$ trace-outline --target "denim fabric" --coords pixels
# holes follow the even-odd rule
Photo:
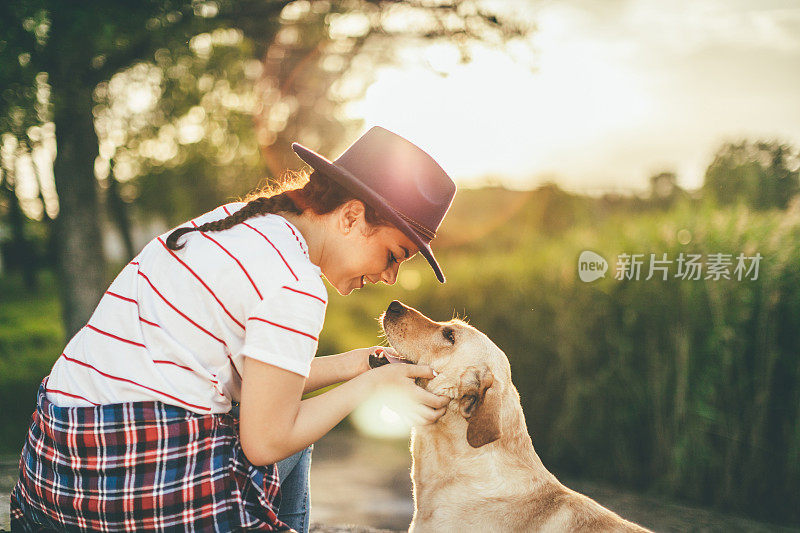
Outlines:
[[[306,448],[278,462],[277,466],[280,480],[281,500],[277,515],[280,520],[286,523],[300,533],[308,533],[309,529],[310,503],[310,474],[311,454],[313,447],[313,443]]]

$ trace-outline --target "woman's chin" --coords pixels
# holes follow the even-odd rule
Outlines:
[[[347,284],[343,287],[340,285],[334,285],[334,287],[340,295],[346,296],[350,294],[354,290],[362,287],[360,279],[352,280]]]

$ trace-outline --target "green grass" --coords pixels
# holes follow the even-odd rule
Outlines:
[[[61,353],[64,333],[60,313],[60,306],[53,276],[49,271],[40,275],[38,291],[30,293],[24,289],[21,275],[15,274],[0,277],[0,403],[3,407],[0,411],[0,453],[19,452],[35,405],[35,397],[38,385]]]

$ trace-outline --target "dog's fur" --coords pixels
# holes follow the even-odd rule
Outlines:
[[[545,468],[534,450],[527,428],[518,392],[512,382],[510,365],[505,354],[480,331],[460,320],[434,322],[414,309],[394,301],[380,319],[389,343],[410,362],[431,365],[439,374],[432,380],[417,378],[417,384],[434,393],[452,398],[445,414],[433,424],[414,426],[411,437],[413,496],[415,507],[409,533],[487,532],[602,531],[642,532],[647,530],[626,520],[587,497],[565,487]],[[455,342],[447,339],[451,331]]]

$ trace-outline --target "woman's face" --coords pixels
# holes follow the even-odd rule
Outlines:
[[[345,295],[370,283],[384,282],[391,285],[395,283],[400,263],[413,256],[419,249],[404,233],[392,226],[369,226],[364,217],[364,206],[360,201],[354,200],[346,203],[334,212],[331,246],[326,252],[329,256],[323,271],[326,278],[337,290],[340,294]]]

